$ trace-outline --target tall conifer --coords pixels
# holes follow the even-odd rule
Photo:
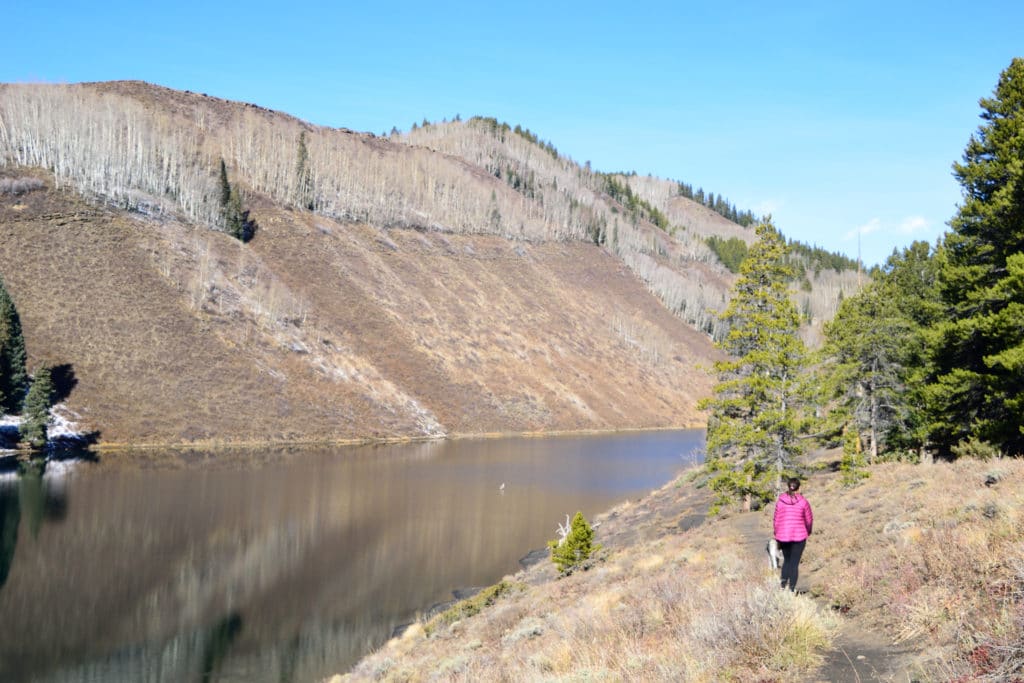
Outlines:
[[[887,447],[920,447],[924,440],[920,390],[925,371],[925,329],[937,319],[939,313],[935,280],[936,267],[928,242],[919,242],[891,255],[884,267],[873,274],[870,282],[857,294],[842,301],[834,318],[826,327],[825,355],[831,361],[828,385],[833,397],[838,400],[836,417],[853,428],[847,436],[861,444],[872,460]]]
[[[303,209],[314,210],[312,174],[310,166],[305,131],[301,131],[298,140],[296,171],[296,194],[295,203]]]
[[[801,447],[797,437],[800,429],[801,375],[805,362],[805,348],[799,336],[799,313],[791,300],[788,285],[794,273],[787,263],[788,248],[783,237],[768,220],[756,228],[759,239],[750,249],[747,259],[742,263],[731,301],[722,316],[729,325],[728,335],[717,345],[732,357],[715,364],[718,380],[713,397],[701,405],[711,411],[707,434],[708,469],[713,473],[711,485],[720,494],[722,502],[738,495],[748,503],[757,498],[767,498],[800,453]]]
[[[932,414],[932,440],[945,451],[968,437],[985,440],[1011,453],[1024,453],[1024,328],[1020,325],[1024,317],[1024,59],[1016,57],[1001,75],[992,98],[980,99],[982,124],[969,141],[961,163],[954,164],[954,175],[963,187],[963,203],[950,223],[951,229],[940,253],[939,283],[947,317],[931,330],[935,381],[927,388]]]
[[[220,186],[220,204],[222,208],[226,207],[231,199],[232,191],[229,181],[225,161],[221,157],[220,162],[219,184]]]
[[[225,162],[222,157],[220,161],[220,171],[219,178],[221,215],[225,231],[230,235],[243,242],[248,242],[253,236],[253,224],[248,218],[248,212],[244,209],[238,188],[232,188],[229,181]]]
[[[19,317],[13,301],[6,290],[2,278],[0,278],[0,412],[17,413],[20,409],[27,381],[26,366],[26,351]]]
[[[20,429],[21,438],[34,448],[38,449],[44,447],[47,441],[47,429],[51,421],[49,410],[52,404],[54,389],[50,367],[43,367],[36,371],[24,403],[23,420]]]

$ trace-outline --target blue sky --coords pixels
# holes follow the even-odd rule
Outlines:
[[[935,240],[945,229],[961,194],[949,171],[979,123],[978,98],[991,94],[1000,73],[1014,56],[1024,56],[1024,2],[837,3],[407,2],[373,3],[130,3],[117,0],[99,3],[8,2],[4,10],[4,39],[0,44],[0,82],[139,79],[279,109],[315,123],[378,133],[420,121],[481,114],[524,125],[575,159],[601,170],[630,170],[685,181],[726,196],[740,208],[770,213],[786,235],[856,256],[859,232],[863,260],[873,264],[915,239]]]

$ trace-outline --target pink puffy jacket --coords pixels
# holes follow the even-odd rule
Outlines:
[[[776,503],[774,514],[774,536],[777,541],[784,542],[797,542],[805,540],[811,533],[813,525],[813,516],[810,504],[800,493],[782,493]]]

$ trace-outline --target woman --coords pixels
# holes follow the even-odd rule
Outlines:
[[[787,486],[788,490],[780,495],[775,507],[774,518],[774,535],[784,559],[781,571],[781,587],[795,592],[798,575],[798,567],[807,538],[812,532],[813,516],[810,504],[798,491],[800,486],[799,479],[789,478]]]

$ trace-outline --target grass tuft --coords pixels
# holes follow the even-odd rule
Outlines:
[[[507,581],[503,581],[481,591],[473,597],[460,601],[432,619],[424,627],[424,631],[427,636],[433,635],[439,628],[449,626],[466,618],[474,616],[495,603],[499,597],[512,591],[517,585]]]

